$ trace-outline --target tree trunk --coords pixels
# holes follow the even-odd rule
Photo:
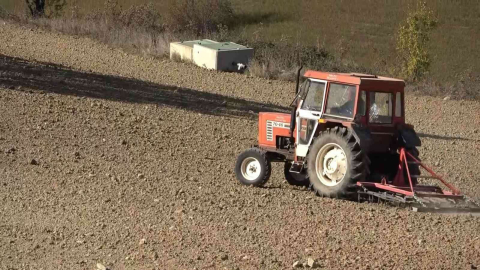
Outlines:
[[[44,15],[45,9],[45,0],[26,0],[26,2],[32,17],[36,18],[37,17],[41,17]]]

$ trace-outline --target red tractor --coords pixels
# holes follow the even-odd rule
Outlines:
[[[435,196],[458,196],[453,199],[465,199],[457,189],[445,182],[437,176],[420,176],[420,167],[426,168],[429,172],[434,173],[420,162],[417,148],[422,143],[411,125],[405,123],[404,92],[405,84],[402,80],[371,75],[354,73],[346,74],[309,71],[304,74],[305,81],[299,86],[300,70],[297,79],[296,95],[293,101],[291,114],[263,112],[259,113],[258,146],[247,150],[238,157],[235,169],[237,179],[244,185],[262,186],[268,181],[271,171],[271,162],[284,162],[285,177],[290,184],[311,186],[318,194],[325,196],[338,197],[351,192],[371,195],[386,200],[401,200],[407,202],[427,194],[435,193]],[[452,192],[442,190],[437,187],[417,185],[417,178],[437,178],[452,188]]]

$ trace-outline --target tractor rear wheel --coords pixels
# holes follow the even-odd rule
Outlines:
[[[326,196],[338,196],[344,194],[349,186],[355,182],[363,179],[365,175],[366,167],[364,163],[364,154],[353,134],[343,127],[336,127],[322,132],[319,135],[315,140],[308,154],[308,175],[312,186],[317,193]]]
[[[298,173],[290,172],[290,169],[292,165],[292,162],[287,161],[284,165],[284,173],[286,181],[291,185],[296,186],[308,186],[309,184],[308,175],[305,173]]]
[[[270,177],[271,173],[271,165],[270,161],[267,157],[266,152],[261,150],[257,148],[250,148],[239,155],[237,159],[235,169],[235,173],[237,178],[241,183],[245,185],[262,186],[267,182]]]

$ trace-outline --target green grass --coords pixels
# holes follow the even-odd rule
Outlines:
[[[0,8],[2,8],[10,12],[15,12],[21,8],[23,7],[23,1],[21,4],[20,1],[10,0],[0,0]]]
[[[300,42],[306,44],[313,44],[322,43],[327,50],[332,51],[363,66],[376,70],[381,69],[385,64],[393,66],[395,59],[395,34],[400,23],[404,21],[409,10],[415,6],[416,1],[398,0],[393,1],[381,0],[369,0],[365,1],[353,0],[298,1],[280,0],[266,0],[262,1],[248,0],[236,9],[245,12],[255,10],[259,12],[273,12],[287,18],[283,21],[266,22],[260,30],[262,39],[278,41],[282,35],[290,38],[292,42]],[[480,51],[477,44],[480,37],[480,5],[477,0],[451,1],[428,1],[429,7],[436,11],[439,18],[439,26],[432,34],[430,53],[434,56],[430,76],[437,80],[454,80],[457,75],[468,69],[473,70],[480,70]],[[246,29],[247,34],[258,30],[258,25],[249,25]]]
[[[388,74],[396,63],[395,34],[400,24],[406,19],[408,11],[415,7],[415,0],[324,0],[320,1],[304,0],[232,0],[236,13],[241,15],[242,23],[230,30],[230,38],[239,40],[281,42],[321,47],[332,53],[337,57],[356,63],[359,67]],[[449,1],[441,0],[428,0],[428,6],[434,10],[438,16],[439,22],[438,28],[432,32],[430,50],[433,60],[429,77],[439,82],[446,81],[453,82],[463,74],[470,72],[478,73],[480,69],[480,51],[477,46],[480,35],[480,5],[478,0]],[[89,13],[103,8],[103,1],[99,0],[77,0],[81,13]],[[24,0],[0,0],[0,7],[10,11],[21,12],[24,8]],[[147,0],[118,0],[125,9],[131,5],[150,2]],[[165,12],[167,0],[153,1],[160,14]]]

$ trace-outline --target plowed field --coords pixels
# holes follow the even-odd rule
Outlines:
[[[95,269],[98,262],[112,269],[289,269],[296,260],[302,263],[312,257],[322,269],[475,269],[480,266],[480,218],[466,215],[445,215],[417,213],[384,205],[361,203],[316,197],[310,190],[290,186],[284,181],[282,165],[276,164],[271,178],[265,188],[248,188],[237,183],[233,172],[236,155],[256,142],[258,111],[283,111],[293,98],[294,84],[248,77],[244,75],[211,72],[190,65],[126,54],[84,38],[72,37],[0,23],[0,269]],[[425,145],[420,149],[422,159],[473,198],[480,199],[480,103],[407,95],[407,121],[415,125]]]

